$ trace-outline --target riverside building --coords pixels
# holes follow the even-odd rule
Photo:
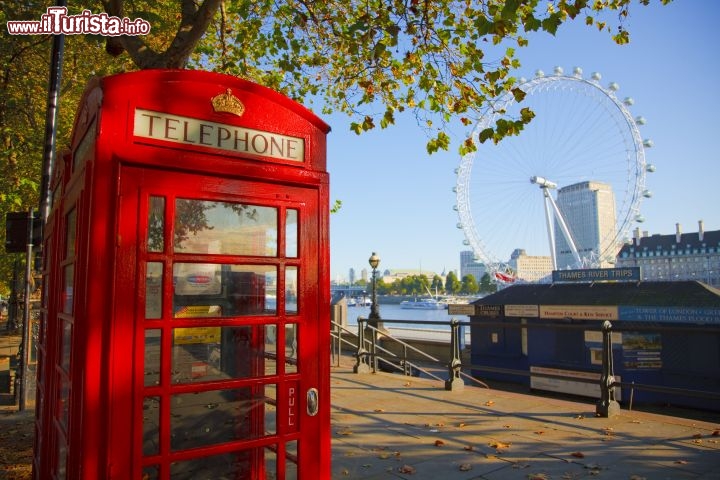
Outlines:
[[[720,230],[710,231],[705,231],[703,221],[698,221],[698,232],[682,233],[680,224],[676,224],[676,233],[666,235],[656,234],[649,237],[646,232],[643,236],[637,228],[632,242],[623,246],[618,254],[616,261],[616,267],[641,267],[641,279],[649,281],[682,280],[696,280],[715,287],[720,286]]]

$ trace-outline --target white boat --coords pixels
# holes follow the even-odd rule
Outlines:
[[[417,299],[402,301],[399,306],[404,309],[412,309],[433,310],[437,310],[449,308],[446,302],[439,301],[433,298],[423,298],[419,299],[415,298]]]

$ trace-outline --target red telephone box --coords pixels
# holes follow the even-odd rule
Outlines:
[[[102,78],[89,84],[75,120],[71,149],[54,173],[52,209],[45,232],[45,293],[40,337],[34,479],[313,479],[330,477],[328,178],[326,170],[326,124],[302,106],[273,91],[233,77],[201,71],[142,71]]]

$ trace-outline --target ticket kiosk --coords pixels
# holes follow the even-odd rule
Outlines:
[[[317,479],[330,477],[328,178],[326,170],[326,137],[330,127],[305,108],[272,90],[236,78],[208,72],[148,70],[103,78],[90,82],[77,112],[70,151],[54,171],[52,208],[45,231],[44,268],[46,283],[39,347],[36,437],[33,471],[34,479]]]

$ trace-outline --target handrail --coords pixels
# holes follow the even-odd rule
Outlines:
[[[461,371],[462,363],[460,357],[459,329],[454,328],[453,335],[456,339],[450,342],[450,360],[446,363],[409,343],[394,336],[386,329],[379,329],[369,324],[368,319],[359,316],[358,321],[357,343],[355,352],[356,364],[353,369],[355,373],[361,373],[376,372],[378,362],[400,371],[407,375],[412,375],[414,370],[440,381],[445,381],[446,390],[460,390],[464,385],[461,379],[465,379],[482,387],[489,388],[487,384],[469,374]],[[412,362],[408,357],[408,350],[417,354],[429,362],[447,367],[449,372],[449,378],[443,379],[417,363]],[[333,346],[333,355],[337,354],[336,365],[339,364],[340,348],[342,344],[351,344],[346,340],[342,338],[342,332],[351,332],[347,328],[331,320],[331,324],[336,328],[330,332],[335,342],[337,338],[337,349]],[[380,345],[379,339],[390,341],[401,346],[404,354],[398,355]],[[389,320],[388,323],[410,324],[417,323],[417,321]],[[447,325],[447,322],[439,322],[427,321],[422,323],[426,325]],[[399,361],[399,365],[381,355],[378,351],[383,354]],[[456,326],[460,323],[453,320],[450,326]]]

